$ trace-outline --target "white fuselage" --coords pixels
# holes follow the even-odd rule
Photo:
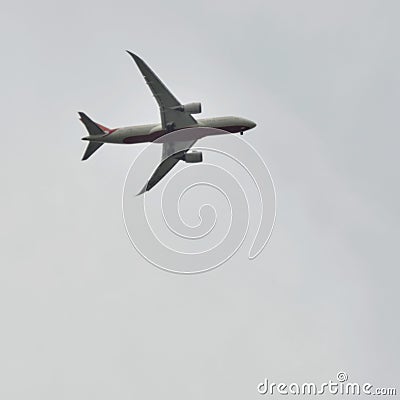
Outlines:
[[[82,138],[85,140],[108,143],[129,144],[138,143],[152,142],[167,134],[160,124],[148,124],[144,125],[117,128],[115,129],[104,129],[104,135],[89,136]],[[196,127],[218,128],[223,133],[233,133],[242,132],[251,129],[257,125],[254,122],[244,118],[230,116],[226,117],[206,118],[198,119]]]

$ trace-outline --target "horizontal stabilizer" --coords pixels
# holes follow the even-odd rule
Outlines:
[[[89,142],[84,154],[82,158],[82,161],[87,159],[105,143],[99,142]]]

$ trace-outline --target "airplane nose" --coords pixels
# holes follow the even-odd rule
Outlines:
[[[257,124],[254,122],[250,120],[249,121],[249,129],[251,129],[255,127],[256,127]]]

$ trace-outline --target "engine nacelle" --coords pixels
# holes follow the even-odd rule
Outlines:
[[[175,107],[174,108],[174,109],[191,114],[197,114],[202,112],[201,102],[194,102],[192,103],[190,103]]]
[[[190,152],[186,152],[183,156],[183,160],[188,163],[196,163],[201,162],[203,161],[202,152],[194,151]]]

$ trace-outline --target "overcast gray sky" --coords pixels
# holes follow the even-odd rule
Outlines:
[[[1,178],[2,182],[0,296],[0,399],[154,399],[257,399],[257,384],[265,378],[283,382],[324,381],[334,379],[339,369],[347,372],[351,380],[384,387],[398,385],[399,367],[399,201],[399,94],[400,62],[398,41],[400,4],[396,1],[186,1],[61,1],[3,1],[0,26],[2,55],[0,107],[2,111]],[[205,116],[238,115],[256,121],[258,126],[244,138],[256,148],[270,168],[277,190],[277,222],[270,242],[259,258],[248,262],[246,248],[222,267],[210,273],[196,276],[177,276],[156,269],[141,258],[132,247],[124,228],[121,206],[122,189],[127,170],[144,146],[104,146],[89,161],[82,163],[84,129],[75,112],[83,110],[97,121],[111,127],[159,121],[156,104],[125,48],[141,55],[182,101],[202,101]]]

